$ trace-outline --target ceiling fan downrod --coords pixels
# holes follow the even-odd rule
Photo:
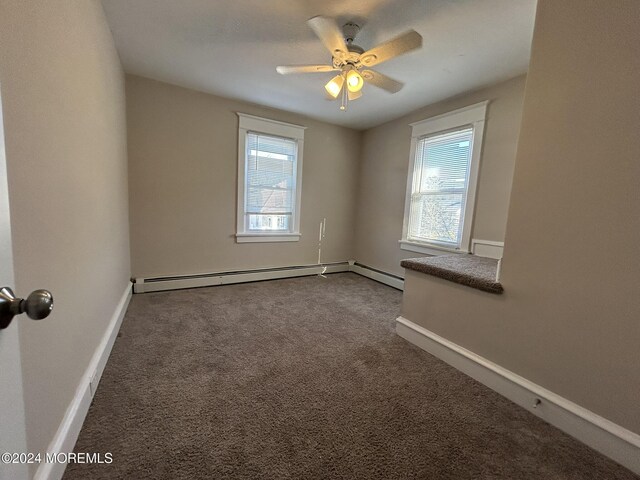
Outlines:
[[[344,25],[342,30],[344,35],[345,43],[346,41],[347,46],[351,46],[354,40],[360,29],[360,26],[352,22],[349,22]]]
[[[345,84],[342,90],[342,98],[340,108],[341,111],[346,112],[348,103],[348,92],[347,94],[348,89]]]

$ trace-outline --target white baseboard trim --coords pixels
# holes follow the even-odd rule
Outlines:
[[[131,283],[127,283],[127,286],[119,302],[100,342],[85,372],[80,381],[75,394],[52,441],[47,448],[47,454],[72,453],[99,381],[102,375],[128,306],[132,293]],[[60,480],[66,468],[66,463],[47,463],[43,462],[39,466],[34,476],[34,480]]]
[[[498,365],[402,317],[398,317],[396,324],[397,334],[502,395],[549,423],[636,473],[640,475],[640,436]],[[541,403],[534,407],[536,399],[540,399]]]
[[[396,276],[370,268],[364,265],[350,262],[349,271],[353,272],[400,290],[404,290],[404,280]]]
[[[297,266],[229,272],[191,275],[183,275],[170,277],[144,278],[136,278],[133,288],[134,293],[146,293],[160,291],[211,286],[250,282],[277,279],[316,275],[330,273],[349,272],[349,265],[347,261],[335,263],[316,265]]]

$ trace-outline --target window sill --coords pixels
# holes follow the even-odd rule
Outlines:
[[[463,253],[470,253],[464,250],[444,247],[439,246],[431,244],[424,244],[410,241],[406,240],[399,240],[400,248],[404,250],[425,254],[430,255],[440,255],[448,253],[462,254]]]
[[[406,269],[438,277],[448,281],[456,283],[495,294],[503,294],[503,286],[498,280],[499,260],[475,256],[476,255],[457,255],[415,258],[403,260],[400,265]]]
[[[299,233],[238,233],[236,236],[236,243],[247,243],[270,242],[294,242],[299,241],[301,234]]]

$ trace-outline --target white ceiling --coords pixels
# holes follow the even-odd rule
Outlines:
[[[361,129],[380,124],[428,104],[524,73],[528,65],[535,12],[536,0],[179,0],[102,0],[125,71],[135,74],[223,96],[299,113],[329,122]],[[277,65],[330,63],[330,56],[305,21],[314,15],[337,17],[339,26],[353,19],[363,27],[355,42],[366,50],[411,28],[419,32],[424,38],[423,48],[375,67],[379,71],[405,83],[405,88],[399,93],[391,94],[365,84],[362,98],[349,104],[347,112],[339,111],[338,103],[325,100],[323,85],[334,75],[327,73],[281,76],[274,71]]]

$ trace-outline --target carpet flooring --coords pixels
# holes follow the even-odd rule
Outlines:
[[[112,453],[112,464],[70,464],[63,479],[368,479],[632,479],[638,477],[444,363],[395,335],[393,322],[400,312],[401,292],[351,273],[138,295],[134,295],[76,446],[76,452]]]

